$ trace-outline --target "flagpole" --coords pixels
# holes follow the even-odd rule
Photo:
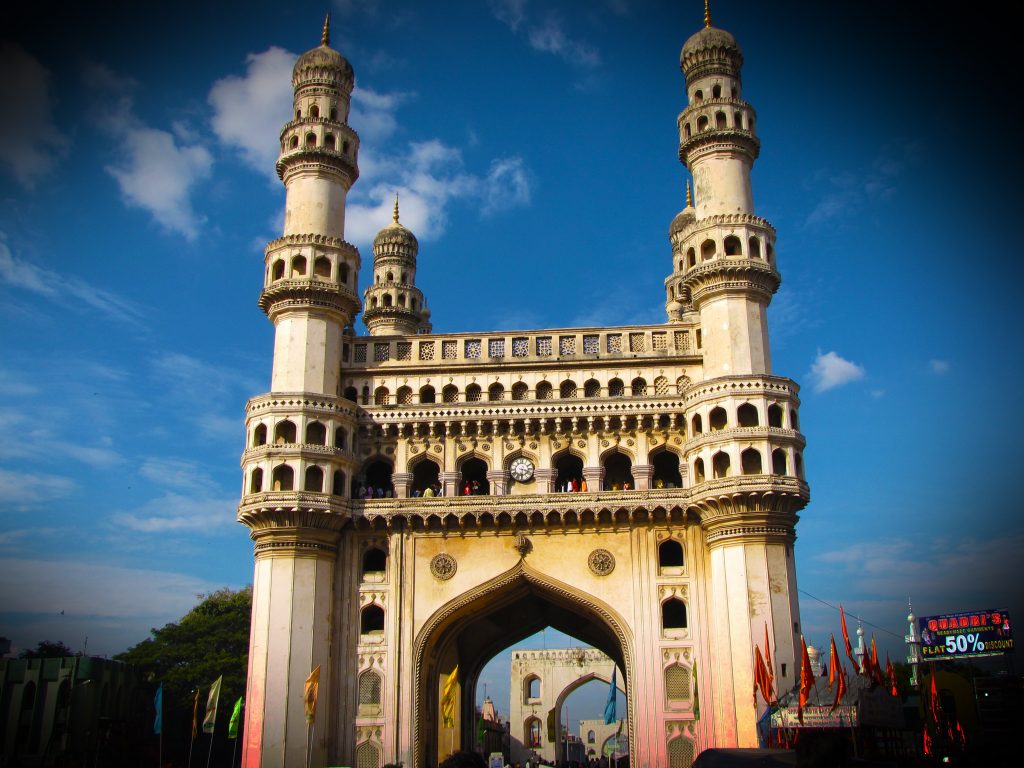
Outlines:
[[[237,735],[234,741],[233,751],[232,753],[231,768],[233,768],[235,763],[234,763],[237,753],[237,744],[238,740]]]
[[[215,733],[215,729],[210,734],[210,744],[209,748],[207,766],[206,768],[210,768],[210,764],[212,756],[212,750],[214,739]]]
[[[307,747],[306,768],[310,768],[313,737],[313,731],[315,727],[315,721],[311,723],[307,722]]]

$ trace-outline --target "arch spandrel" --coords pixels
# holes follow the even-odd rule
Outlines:
[[[426,765],[429,735],[435,727],[436,707],[427,699],[437,687],[440,660],[458,646],[461,679],[464,690],[469,690],[486,663],[499,652],[549,625],[603,651],[622,671],[629,701],[629,679],[633,663],[633,637],[628,625],[621,615],[601,599],[542,573],[521,559],[516,565],[488,581],[471,588],[438,608],[416,632],[413,644],[414,695],[412,720],[414,765]],[[632,706],[628,705],[630,739],[633,733]],[[579,617],[589,619],[589,623],[578,622]]]

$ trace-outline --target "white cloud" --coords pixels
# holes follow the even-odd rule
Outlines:
[[[552,15],[548,15],[542,23],[531,28],[528,33],[528,39],[531,47],[538,51],[550,53],[557,55],[569,62],[578,66],[591,68],[600,64],[600,57],[596,49],[591,46],[568,37],[560,19]]]
[[[239,150],[246,164],[276,181],[275,163],[280,149],[277,137],[281,128],[290,118],[293,95],[290,75],[297,55],[277,47],[272,47],[261,53],[248,55],[246,74],[242,76],[231,75],[214,82],[207,99],[213,110],[212,127],[220,141]]]
[[[490,0],[489,4],[492,12],[498,20],[507,25],[513,32],[517,31],[519,27],[525,19],[525,10],[526,0]]]
[[[66,457],[95,468],[108,468],[120,464],[124,459],[115,450],[103,445],[87,445],[83,443],[84,438],[80,434],[68,435],[53,434],[49,425],[68,423],[66,413],[61,409],[46,409],[38,407],[32,410],[32,419],[21,409],[0,409],[0,425],[9,430],[17,429],[19,440],[0,442],[0,459],[7,461],[16,460],[30,462],[51,460],[55,456]],[[37,499],[22,497],[26,501],[44,501],[46,496]],[[85,409],[78,409],[79,416]]]
[[[943,375],[949,372],[951,365],[950,361],[942,359],[932,359],[928,361],[931,372],[937,375]]]
[[[141,310],[127,300],[111,292],[94,286],[72,275],[45,269],[14,257],[0,233],[0,280],[15,287],[60,303],[61,308],[85,306],[92,308],[112,319],[137,325],[141,316]]]
[[[150,457],[143,462],[139,469],[139,474],[144,478],[162,486],[194,491],[200,491],[209,492],[216,487],[211,477],[199,464],[191,461],[166,457]],[[240,432],[238,420],[233,423],[236,433]]]
[[[494,160],[485,181],[484,200],[484,214],[515,207],[529,205],[531,196],[530,182],[521,157],[510,157]]]
[[[51,171],[68,147],[69,141],[56,127],[53,120],[49,72],[32,56],[16,43],[2,42],[0,46],[0,110],[4,117],[0,120],[0,167],[4,167],[24,186],[30,189]]]
[[[140,533],[193,533],[212,534],[237,525],[235,511],[237,504],[237,498],[216,499],[200,498],[170,492],[150,500],[134,511],[114,513],[110,518],[112,524]]]
[[[379,142],[393,135],[397,128],[396,110],[401,104],[409,99],[410,95],[402,92],[382,93],[363,87],[358,87],[353,90],[349,122],[352,126],[356,127],[362,140],[370,143]]]
[[[65,477],[49,474],[9,471],[0,468],[0,500],[6,506],[21,509],[31,505],[50,501],[70,495],[76,487],[73,481]]]
[[[865,374],[864,368],[839,356],[836,352],[832,351],[823,354],[819,353],[812,365],[809,375],[814,385],[814,392],[823,392],[863,378]]]
[[[208,149],[198,144],[184,142],[174,133],[145,125],[135,114],[130,92],[134,83],[101,66],[93,65],[84,70],[86,86],[103,93],[111,105],[97,118],[97,122],[117,141],[124,159],[105,168],[118,183],[123,199],[127,205],[148,211],[164,229],[184,235],[190,241],[196,238],[205,219],[194,210],[190,197],[197,184],[210,176],[213,161]]]

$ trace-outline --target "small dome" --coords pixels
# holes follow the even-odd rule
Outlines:
[[[669,232],[670,238],[683,230],[697,219],[695,210],[692,206],[688,206],[675,216],[670,225]]]
[[[699,51],[715,49],[731,49],[741,54],[740,46],[732,34],[724,30],[714,27],[705,27],[690,37],[685,43],[681,52],[681,63],[685,61],[687,57],[691,56]]]
[[[293,69],[293,85],[309,77],[316,77],[318,73],[326,70],[339,76],[340,80],[352,82],[354,78],[352,66],[339,52],[330,47],[329,15],[325,20],[320,46],[305,52],[297,60]]]
[[[414,256],[418,251],[418,240],[411,231],[399,222],[399,215],[398,198],[396,194],[393,213],[393,221],[378,232],[373,241],[373,247],[375,254],[379,247],[387,245],[399,245],[401,250],[411,251]]]
[[[807,648],[808,657],[811,659],[817,659],[820,655],[820,651],[816,647],[812,645],[808,645]]]

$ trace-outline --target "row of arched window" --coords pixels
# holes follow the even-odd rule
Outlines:
[[[721,251],[716,240],[711,238],[706,239],[701,243],[699,256],[701,261],[714,260],[721,252],[726,257],[741,257],[745,255],[753,259],[762,259],[762,243],[761,238],[751,235],[747,241],[747,249],[745,254],[741,237],[730,235],[723,239]],[[696,267],[698,263],[698,253],[695,247],[687,248],[685,260],[678,261],[678,270],[683,271],[688,268]],[[765,257],[769,265],[773,265],[774,253],[772,243],[766,241],[764,245]]]
[[[674,388],[666,377],[657,377],[652,386],[642,377],[636,377],[627,385],[622,379],[614,378],[608,381],[606,390],[597,379],[587,379],[581,388],[574,380],[566,379],[556,387],[549,381],[538,382],[532,392],[529,385],[524,382],[517,382],[507,389],[503,384],[496,382],[488,386],[486,393],[480,385],[470,383],[461,394],[457,385],[449,384],[442,388],[439,401],[436,389],[430,385],[420,387],[417,399],[412,388],[405,386],[399,388],[394,399],[388,387],[381,385],[373,391],[373,405],[398,405],[468,402],[498,402],[506,400],[539,400],[587,398],[598,398],[605,390],[608,397],[632,397],[681,395],[691,381],[686,377],[678,377]],[[347,387],[342,396],[356,403],[358,395],[355,387]],[[364,386],[363,403],[368,405],[369,387]]]
[[[736,129],[753,131],[755,121],[752,115],[744,121],[744,112],[738,110],[733,112],[731,119],[725,111],[719,110],[714,113],[714,129],[723,130],[731,127]],[[707,115],[699,115],[695,124],[697,134],[708,130],[712,128],[711,117]],[[686,122],[683,127],[684,133],[684,138],[688,139],[694,134],[690,123]]]
[[[276,259],[270,266],[270,280],[275,281],[287,278],[291,279],[308,277],[330,281],[332,277],[332,262],[327,256],[319,256],[314,259],[311,273],[308,260],[304,255],[294,255],[289,263],[282,259]],[[351,273],[351,269],[348,264],[341,261],[338,266],[337,282],[348,285]]]
[[[297,428],[294,422],[289,419],[285,419],[275,424],[273,430],[273,443],[277,445],[298,443],[297,436]],[[311,421],[306,425],[303,444],[328,446],[328,428],[322,423],[318,421]],[[267,424],[259,423],[253,430],[251,444],[254,447],[267,444],[270,433]],[[334,447],[344,450],[349,449],[349,432],[343,427],[337,427],[334,431]]]
[[[375,309],[381,306],[388,308],[395,306],[403,308],[407,307],[407,294],[403,291],[399,291],[393,297],[392,293],[384,293],[379,297],[375,294],[370,296],[370,308]],[[414,311],[418,311],[418,299],[413,297],[408,300],[409,307]]]
[[[346,496],[350,491],[345,472],[339,469],[326,471],[318,465],[308,465],[303,474],[302,490],[319,493],[329,492],[333,495]],[[299,490],[296,484],[295,470],[289,464],[279,464],[272,469],[269,488],[264,488],[264,470],[258,466],[250,472],[249,493],[258,493],[266,490],[282,492]],[[325,487],[325,482],[329,478],[330,488]]]
[[[801,452],[793,452],[794,471],[790,472],[788,454],[783,448],[777,448],[771,451],[771,469],[770,474],[782,476],[791,474],[803,480],[804,473]],[[766,474],[761,450],[751,447],[740,452],[740,475],[755,475]],[[723,450],[715,453],[711,456],[710,465],[711,476],[715,479],[727,478],[736,474],[732,466],[732,459],[729,453]],[[702,456],[693,460],[693,484],[705,482],[708,478],[708,469]]]
[[[721,84],[713,84],[711,91],[711,98],[715,99],[722,98],[724,90]],[[693,92],[693,102],[701,102],[705,97],[703,89],[698,89]],[[737,87],[733,86],[728,88],[728,98],[739,98],[739,91]]]
[[[316,148],[319,142],[317,133],[310,131],[305,134],[303,141],[297,134],[291,136],[286,145],[282,149],[294,150],[300,148],[300,140],[303,148],[310,149]],[[332,151],[337,151],[337,140],[333,133],[327,132],[323,138],[323,148]],[[349,154],[350,145],[348,140],[341,141],[341,152],[346,155]]]
[[[736,408],[735,419],[731,422],[731,426],[746,427],[755,427],[760,426],[760,417],[758,407],[751,403],[743,403]],[[719,431],[730,427],[729,414],[723,406],[716,406],[707,413],[707,423],[710,432]],[[767,408],[767,422],[769,427],[783,428],[785,411],[781,405],[774,403]],[[690,424],[692,436],[704,433],[704,417],[698,413],[691,418]],[[799,430],[798,416],[795,409],[789,409],[789,429]]]
[[[310,107],[307,113],[307,116],[312,119],[319,119],[321,116],[321,111],[319,105],[313,103]],[[337,121],[338,115],[337,108],[332,106],[329,111],[329,119],[333,121]],[[295,111],[295,120],[302,120],[302,111],[300,108]]]

